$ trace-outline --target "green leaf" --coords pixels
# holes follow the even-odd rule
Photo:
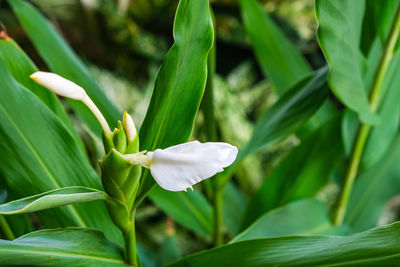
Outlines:
[[[44,230],[31,233],[21,237],[13,241],[0,240],[0,265],[35,266],[105,266],[129,266],[124,263],[122,250],[112,243],[106,240],[101,232],[87,229],[71,228],[66,229],[50,230]]]
[[[7,215],[33,212],[57,207],[67,205],[84,202],[88,202],[96,200],[107,200],[107,194],[102,191],[95,189],[84,187],[76,186],[68,187],[57,189],[47,192],[36,195],[13,201],[0,205],[0,214]]]
[[[80,142],[79,137],[74,128],[71,121],[67,115],[63,107],[57,97],[53,93],[34,82],[29,76],[38,70],[34,64],[21,48],[11,39],[0,39],[0,58],[6,66],[13,77],[16,81],[32,92],[42,100],[60,119],[76,138],[76,140]]]
[[[266,179],[261,187],[248,204],[245,215],[243,216],[242,229],[251,224],[254,220],[267,211],[296,200],[303,198],[313,197],[326,183],[329,179],[332,171],[342,157],[343,153],[340,136],[338,134],[340,126],[340,121],[336,118],[321,127],[302,141],[300,145],[291,151],[288,155],[273,171],[270,176]]]
[[[240,152],[238,158],[241,159],[249,154],[257,152],[277,143],[283,140],[301,126],[304,122],[308,120],[311,116],[323,103],[327,96],[328,90],[326,84],[326,77],[327,69],[325,67],[316,73],[314,77],[303,80],[298,83],[280,98],[278,102],[269,109],[258,119],[254,129],[253,134],[250,140]]]
[[[351,1],[343,0],[316,0],[316,12],[318,23],[318,41],[330,68],[330,72],[328,76],[328,81],[331,89],[336,96],[350,109],[359,114],[361,120],[366,123],[375,123],[379,120],[370,110],[369,104],[362,77],[362,70],[360,62],[360,52],[359,48],[363,13],[364,12],[365,0],[355,0]]]
[[[116,126],[117,120],[121,119],[121,115],[117,108],[109,101],[104,93],[95,81],[84,64],[46,18],[42,15],[27,1],[9,0],[8,2],[14,11],[23,27],[29,36],[40,55],[46,63],[51,71],[60,75],[76,83],[85,89],[88,94],[101,111],[106,118],[110,126]],[[67,100],[81,118],[95,133],[101,136],[101,129],[99,124],[92,113],[81,103],[73,100]]]
[[[257,239],[239,242],[223,246],[187,257],[171,265],[175,267],[182,266],[192,266],[190,267],[203,266],[211,267],[218,266],[329,266],[381,266],[385,265],[390,266],[397,266],[400,262],[400,244],[398,241],[400,237],[400,223],[396,223],[391,225],[374,229],[361,233],[350,236],[339,237],[335,236],[292,236],[276,238]]]
[[[394,139],[400,122],[400,105],[398,100],[400,97],[400,90],[398,90],[400,83],[400,52],[397,52],[392,59],[382,85],[382,103],[378,111],[380,118],[380,124],[373,127],[369,136],[367,142],[363,155],[361,163],[364,168],[374,165],[385,153]],[[344,113],[342,124],[342,130],[343,140],[345,147],[346,154],[349,155],[357,132],[358,124],[357,118],[353,112],[348,111]],[[372,82],[382,49],[380,42],[377,38],[369,51],[367,69],[364,80],[368,89]]]
[[[248,199],[242,191],[231,182],[228,182],[224,188],[223,195],[223,220],[226,226],[228,232],[233,236],[239,233],[240,227],[241,219],[245,211],[246,207],[248,203]]]
[[[4,65],[0,62],[0,125],[0,170],[7,184],[13,192],[19,198],[37,194],[58,188],[79,185],[97,189],[101,188],[100,180],[91,166],[80,146],[67,129],[53,113],[34,95],[15,81],[8,72]],[[45,227],[58,227],[75,225],[91,227],[102,230],[110,240],[122,241],[120,233],[110,220],[104,203],[99,202],[83,203],[40,213],[40,218]]]
[[[246,240],[280,236],[297,235],[334,235],[341,234],[343,231],[339,228],[332,225],[329,217],[327,211],[325,204],[315,199],[306,199],[304,200],[300,200],[267,212],[231,241],[233,243]]]
[[[162,244],[160,250],[158,254],[158,266],[164,266],[173,262],[181,258],[181,253],[178,242],[175,232],[169,233],[167,232],[165,239]]]
[[[258,119],[254,129],[253,134],[249,141],[243,148],[239,149],[239,153],[234,163],[229,167],[220,176],[221,184],[225,184],[228,181],[239,162],[248,155],[270,147],[278,143],[286,138],[306,122],[318,109],[324,102],[328,94],[328,89],[326,85],[326,80],[327,68],[321,68],[313,77],[302,80],[289,90],[269,109]]]
[[[212,208],[210,205],[201,193],[197,191],[179,192],[173,192],[165,190],[157,186],[149,194],[150,199],[162,210],[170,216],[177,222],[194,231],[199,234],[206,236],[211,235],[213,230],[213,225]]]
[[[192,131],[195,118],[205,89],[207,62],[208,55],[213,43],[213,30],[208,1],[186,0],[181,0],[177,8],[174,25],[174,44],[166,56],[157,76],[151,102],[140,131],[141,150],[154,150],[158,148],[164,148],[188,141]],[[147,170],[143,175],[139,193],[142,197],[152,188],[155,183]]]
[[[258,61],[264,74],[271,80],[281,94],[301,80],[311,74],[311,68],[294,46],[288,40],[281,31],[269,17],[257,0],[239,0],[243,19],[246,30],[253,44],[257,61]]]
[[[347,211],[345,218],[345,224],[349,225],[353,231],[357,232],[365,230],[376,226],[388,201],[399,193],[400,189],[400,165],[398,160],[400,157],[400,136],[397,136],[396,140],[390,145],[390,148],[384,157],[373,166],[358,177],[354,184]]]

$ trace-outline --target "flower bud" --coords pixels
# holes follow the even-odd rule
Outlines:
[[[32,80],[58,95],[66,97],[77,100],[82,100],[86,97],[86,93],[84,89],[76,84],[56,74],[47,72],[38,71],[29,76]]]
[[[126,112],[124,112],[123,119],[123,125],[129,141],[133,141],[136,137],[137,133],[135,125],[131,116]]]

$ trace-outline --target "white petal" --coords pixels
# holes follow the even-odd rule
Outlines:
[[[30,76],[35,82],[41,85],[51,91],[61,96],[62,96],[78,100],[82,100],[87,95],[84,89],[76,84],[56,74],[52,73],[39,71],[34,73]]]
[[[157,183],[164,189],[172,191],[181,191],[197,183],[214,175],[233,163],[237,155],[238,151],[236,147],[226,143],[211,142],[205,143],[201,143],[197,141],[193,141],[164,149],[158,149],[153,152],[146,154],[151,157],[150,171]]]

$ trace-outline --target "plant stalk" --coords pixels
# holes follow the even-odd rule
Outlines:
[[[0,228],[1,228],[3,233],[8,240],[14,240],[15,238],[15,236],[13,232],[8,223],[4,217],[5,216],[0,215]]]
[[[138,265],[137,256],[136,239],[135,226],[135,222],[134,218],[135,216],[135,212],[132,212],[131,219],[131,225],[128,231],[124,234],[125,246],[125,258],[128,263],[133,266],[137,267]]]
[[[366,142],[368,138],[371,129],[371,125],[361,123],[361,125],[357,133],[346,175],[344,185],[342,189],[336,210],[334,214],[333,223],[339,226],[343,224],[349,199],[351,194],[353,185],[358,172],[359,165],[361,161]],[[373,113],[375,113],[379,106],[381,97],[385,94],[382,91],[382,85],[389,65],[394,53],[394,49],[397,42],[400,30],[400,4],[396,12],[390,31],[385,43],[377,70],[371,87],[370,96],[370,108]]]

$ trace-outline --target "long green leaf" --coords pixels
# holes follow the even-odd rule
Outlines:
[[[208,1],[186,0],[181,0],[177,8],[174,25],[174,44],[166,56],[157,76],[151,102],[142,126],[140,132],[141,150],[153,150],[157,148],[164,148],[188,141],[193,128],[194,120],[204,92],[206,82],[207,58],[213,43],[213,30]],[[145,193],[156,183],[149,176],[147,171],[143,174],[140,192]]]
[[[357,179],[354,185],[345,219],[345,224],[349,225],[353,231],[357,232],[365,230],[376,226],[388,201],[399,193],[400,189],[400,166],[399,162],[400,156],[400,135],[396,139],[391,145],[389,150],[383,158],[359,177]]]
[[[74,82],[83,87],[102,112],[111,126],[116,126],[117,119],[121,119],[121,115],[117,108],[109,101],[104,93],[95,81],[84,64],[46,18],[41,14],[27,1],[9,0],[10,4],[22,25],[32,41],[35,47],[52,72],[54,72]],[[69,100],[70,105],[75,109],[78,114],[88,125],[95,133],[101,135],[101,129],[97,121],[91,112],[80,102]]]
[[[327,123],[305,138],[299,146],[291,151],[290,153],[279,165],[264,182],[262,186],[253,197],[247,206],[246,212],[243,217],[242,229],[250,224],[258,217],[267,211],[288,203],[291,201],[314,196],[329,179],[331,173],[334,168],[343,155],[343,150],[339,133],[340,122],[337,118],[332,121]]]
[[[0,240],[0,265],[35,266],[106,266],[129,266],[124,263],[122,251],[112,243],[106,240],[101,232],[87,229],[71,228],[56,230],[44,230],[31,233],[21,237],[13,241]]]
[[[271,79],[280,94],[283,93],[298,82],[311,74],[311,69],[305,60],[297,50],[284,35],[271,19],[267,15],[257,0],[240,0],[239,2],[246,31],[250,38],[254,47],[256,58],[260,65],[262,70],[267,77]]]
[[[77,186],[72,187],[68,187],[57,189],[47,192],[36,195],[13,201],[0,205],[0,214],[7,215],[33,212],[57,207],[67,205],[98,200],[107,200],[107,194],[102,191],[95,189],[85,187]]]
[[[330,68],[328,79],[330,87],[333,92],[347,107],[356,112],[365,123],[374,123],[378,120],[370,110],[367,95],[364,89],[364,85],[362,77],[362,72],[359,46],[361,33],[362,20],[365,4],[365,0],[354,0],[350,1],[344,0],[316,0],[316,12],[318,23],[318,41]]]
[[[79,185],[97,189],[101,188],[100,180],[90,165],[80,146],[67,129],[51,111],[34,95],[15,81],[8,72],[4,65],[0,62],[0,124],[0,171],[11,189],[19,198],[44,192],[62,187]],[[97,202],[95,203],[83,203],[54,210],[40,217],[46,227],[69,226],[87,226],[102,230],[110,240],[120,241],[121,235],[109,218],[104,203]]]
[[[344,231],[338,227],[332,226],[325,204],[315,199],[306,199],[304,200],[300,200],[267,212],[231,241],[233,243],[246,240],[280,236],[297,235],[333,235],[340,234]]]
[[[205,87],[206,80],[207,58],[213,42],[213,30],[208,1],[186,0],[181,0],[177,8],[174,25],[174,44],[166,56],[158,74],[150,105],[140,131],[141,149],[152,150],[159,148],[163,148],[188,141]],[[204,215],[194,217],[193,214],[199,212],[208,216],[209,207],[200,205],[195,200],[200,198],[188,198],[184,192],[176,192],[173,198],[169,192],[162,192],[157,197],[155,192],[149,196],[163,207],[171,207],[162,209],[176,220],[186,225],[195,231],[210,232],[209,224],[211,220],[206,216],[206,225],[201,221],[188,225],[187,222],[193,221],[193,217],[199,219]],[[140,196],[137,205],[155,183],[147,171],[143,174],[139,192]],[[186,202],[173,202],[177,198],[191,200],[190,206],[198,208],[189,212],[176,213],[175,210],[187,210]]]
[[[339,237],[335,236],[295,236],[275,238],[258,239],[239,242],[227,245],[193,255],[185,258],[171,265],[175,267],[182,266],[205,266],[209,267],[220,266],[398,266],[400,263],[400,244],[398,241],[400,237],[400,223],[396,223],[385,227],[373,229],[368,231],[350,236]]]

